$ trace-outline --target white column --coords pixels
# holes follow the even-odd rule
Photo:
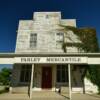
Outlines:
[[[34,68],[34,64],[32,64],[31,76],[30,87],[30,94],[29,95],[31,100],[32,96],[32,92],[33,84],[33,80]]]
[[[69,82],[69,96],[70,100],[71,100],[72,96],[71,91],[71,72],[70,67],[71,67],[69,63],[68,65],[68,70]]]

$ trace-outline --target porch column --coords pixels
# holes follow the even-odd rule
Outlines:
[[[68,70],[69,82],[69,96],[70,100],[71,100],[72,95],[71,92],[71,72],[70,67],[71,67],[69,63],[68,65]]]
[[[32,64],[31,76],[30,87],[30,93],[29,94],[31,100],[32,97],[32,90],[33,84],[33,80],[34,68],[34,64]]]

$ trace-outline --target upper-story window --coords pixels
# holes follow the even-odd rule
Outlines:
[[[64,33],[56,33],[56,48],[62,48],[62,44],[64,40]]]
[[[36,48],[37,44],[37,34],[36,33],[32,33],[31,35],[30,33],[30,48]]]

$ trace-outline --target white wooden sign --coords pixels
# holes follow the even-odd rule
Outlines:
[[[86,63],[84,64],[88,63],[87,60],[88,62],[88,58],[86,57],[16,57],[15,59],[14,57],[14,62],[17,63],[70,63],[75,64],[73,63],[78,64],[84,63],[82,64]]]

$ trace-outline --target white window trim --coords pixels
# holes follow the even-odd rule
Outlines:
[[[37,47],[37,33],[31,33],[30,36],[30,45],[30,49],[36,49]],[[36,40],[32,40],[31,39],[32,38],[34,39],[34,37],[32,37],[31,36],[32,35],[36,35],[36,38],[35,36]],[[35,44],[35,45],[34,46],[34,44]]]

